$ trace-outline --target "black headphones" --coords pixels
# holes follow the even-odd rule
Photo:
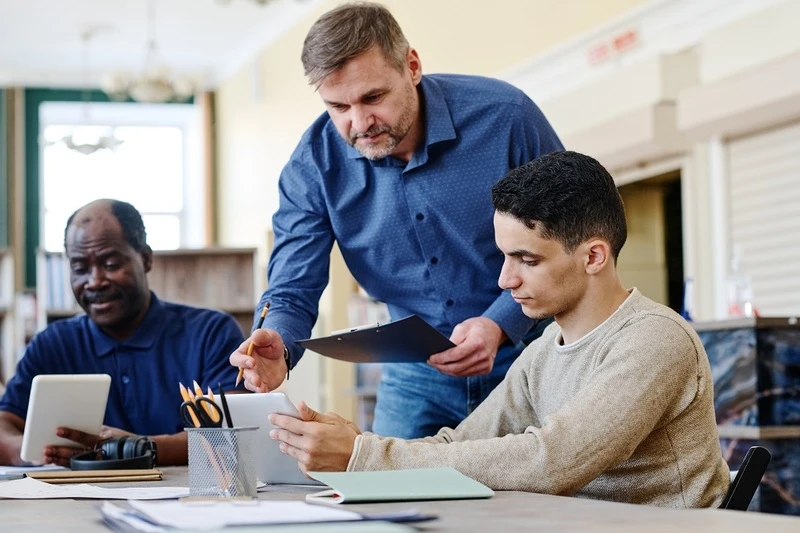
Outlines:
[[[136,469],[150,469],[155,467],[156,463],[157,451],[155,442],[143,436],[123,436],[108,439],[100,442],[91,450],[85,453],[77,455],[71,458],[70,462],[72,470]]]

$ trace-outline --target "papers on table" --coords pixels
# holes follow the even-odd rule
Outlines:
[[[216,529],[233,526],[350,521],[362,520],[362,516],[352,511],[324,506],[312,505],[298,501],[261,501],[230,502],[226,501],[216,502],[203,501],[195,502],[131,502],[131,507],[152,524],[185,530]]]
[[[0,498],[15,499],[54,499],[63,498],[145,500],[181,498],[189,495],[189,489],[185,487],[160,487],[106,488],[85,484],[63,485],[53,485],[30,478],[0,482]]]
[[[255,531],[252,526],[276,526],[292,524],[301,530],[291,529],[293,533],[303,530],[303,524],[310,525],[308,531],[327,531],[346,532],[366,530],[372,532],[412,532],[416,530],[390,522],[415,522],[434,519],[434,516],[421,514],[415,509],[394,510],[377,514],[364,515],[340,508],[309,504],[299,501],[224,501],[201,500],[177,502],[129,502],[130,509],[106,502],[101,509],[103,521],[113,529],[119,531],[142,531],[148,533],[180,531],[221,531],[240,527],[247,531]]]
[[[365,521],[356,522],[350,521],[335,521],[326,523],[290,523],[283,526],[272,523],[262,524],[264,528],[251,525],[239,527],[219,527],[215,525],[203,524],[202,529],[192,529],[187,526],[182,527],[177,531],[229,532],[238,531],[252,533],[259,531],[267,531],[277,533],[359,533],[417,533],[417,530],[403,524],[387,522]],[[152,523],[136,509],[127,509],[109,502],[105,502],[100,510],[105,524],[112,530],[124,533],[140,532],[147,533],[173,533],[176,529]],[[242,504],[239,509],[242,514],[246,513],[249,504]],[[214,502],[204,502],[208,505],[214,505]],[[284,503],[298,503],[305,505],[301,502],[283,502]],[[271,502],[281,506],[281,502]]]
[[[5,475],[20,474],[28,472],[38,472],[60,470],[68,470],[64,467],[51,464],[47,464],[38,466],[37,465],[15,466],[0,466],[0,475]]]

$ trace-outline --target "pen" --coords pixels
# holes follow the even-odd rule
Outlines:
[[[218,392],[220,397],[224,415],[227,421],[228,428],[234,428],[224,391],[220,382],[218,385]]]
[[[260,316],[255,329],[260,329],[262,326],[265,318],[270,307],[270,303],[268,301],[262,309]],[[243,377],[244,369],[243,367],[239,369],[235,384],[237,388]],[[252,340],[248,347],[247,351],[247,355],[251,357],[254,347]]]

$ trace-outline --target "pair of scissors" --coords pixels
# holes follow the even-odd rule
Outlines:
[[[180,411],[184,424],[188,427],[218,428],[222,427],[223,420],[222,411],[215,402],[205,397],[201,396],[190,400],[183,401],[180,406]]]

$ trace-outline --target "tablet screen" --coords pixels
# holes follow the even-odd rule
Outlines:
[[[61,375],[38,375],[33,379],[29,406],[25,422],[21,453],[22,460],[29,462],[39,463],[44,461],[43,449],[49,445],[68,446],[79,447],[75,442],[56,436],[56,428],[67,427],[91,434],[99,434],[101,429],[107,403],[111,377],[106,374],[96,374],[74,375],[63,374]]]

